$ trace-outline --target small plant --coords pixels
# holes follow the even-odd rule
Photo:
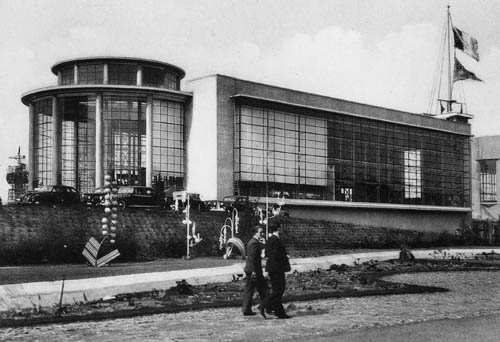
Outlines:
[[[177,281],[177,286],[172,290],[175,290],[178,294],[183,295],[190,295],[194,294],[193,287],[193,286],[189,284],[186,280],[180,280],[182,281]]]

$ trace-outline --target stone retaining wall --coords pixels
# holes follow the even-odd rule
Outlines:
[[[0,207],[0,265],[46,262],[53,263],[82,261],[81,251],[91,235],[100,240],[100,222],[103,215],[103,208],[89,209],[84,207],[64,208],[13,205]],[[295,256],[321,255],[338,248],[399,248],[403,243],[412,248],[458,245],[455,235],[446,232],[412,231],[400,229],[353,225],[351,224],[280,217],[272,220],[270,224],[281,224],[284,230],[284,239],[290,253]],[[120,260],[142,260],[165,257],[180,257],[186,254],[186,227],[181,223],[185,215],[181,212],[174,212],[163,209],[139,210],[130,209],[119,213],[118,234],[116,246],[104,245],[103,249],[119,248],[121,255]],[[192,218],[196,223],[196,230],[204,240],[192,250],[192,254],[200,256],[217,256],[223,254],[219,249],[219,234],[227,215],[223,212],[204,212],[192,211]],[[239,236],[244,243],[251,237],[250,227],[258,222],[257,217],[242,214]]]

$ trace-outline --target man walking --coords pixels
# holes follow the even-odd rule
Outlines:
[[[268,287],[267,288],[267,283],[263,275],[262,264],[262,255],[261,257],[262,247],[261,240],[264,235],[264,231],[262,227],[258,226],[254,226],[252,230],[254,234],[247,244],[246,250],[247,248],[246,261],[244,269],[246,282],[242,298],[242,310],[244,316],[251,316],[257,314],[252,311],[252,302],[254,290],[257,289],[261,302],[265,299]],[[259,308],[259,310],[265,319],[264,310]]]
[[[287,315],[282,304],[282,297],[285,291],[286,282],[285,279],[285,273],[290,271],[291,269],[286,250],[279,237],[279,226],[274,226],[270,228],[271,230],[272,234],[266,242],[265,251],[267,258],[265,270],[269,275],[271,283],[271,295],[265,299],[259,309],[262,314],[264,308],[268,312],[273,311],[276,316],[281,319],[287,319],[292,317]]]

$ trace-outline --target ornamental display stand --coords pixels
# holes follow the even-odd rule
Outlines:
[[[116,182],[111,182],[111,176],[106,174],[105,179],[104,211],[105,215],[101,220],[102,225],[101,226],[103,238],[100,243],[93,237],[90,238],[83,249],[82,253],[92,267],[100,267],[106,265],[111,261],[120,255],[118,249],[115,249],[100,258],[98,258],[99,251],[102,245],[109,236],[109,243],[114,245],[116,236],[116,230],[118,219],[118,204],[116,198],[117,190]]]

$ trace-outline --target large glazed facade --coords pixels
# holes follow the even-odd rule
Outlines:
[[[22,99],[30,108],[30,187],[60,183],[74,186],[83,192],[102,185],[104,174],[109,173],[121,184],[153,185],[160,179],[164,187],[175,184],[202,195],[205,200],[221,199],[228,195],[247,195],[259,203],[271,203],[284,195],[287,208],[294,216],[370,225],[422,230],[456,230],[471,214],[471,156],[469,124],[393,110],[216,75],[186,81],[186,92],[179,89],[184,70],[169,64],[149,60],[122,58],[85,58],[58,63],[51,69],[58,77],[58,86],[28,92]]]
[[[90,191],[96,187],[102,186],[104,174],[109,173],[120,184],[134,184],[151,186],[154,180],[182,186],[184,179],[184,137],[185,103],[190,99],[191,94],[180,91],[180,81],[184,76],[184,71],[172,65],[150,60],[122,58],[86,58],[58,63],[51,70],[58,78],[58,86],[33,91],[23,95],[22,101],[29,106],[30,138],[29,185],[33,188],[51,184],[64,184],[76,187],[82,191]]]
[[[215,75],[189,81],[186,87],[193,92],[193,101],[189,107],[187,180],[189,187],[214,199],[229,194],[248,195],[263,203],[281,194],[285,195],[287,208],[296,216],[316,218],[362,224],[414,229],[446,230],[455,229],[471,214],[470,178],[470,124],[462,123],[371,106],[242,80],[220,75]]]

